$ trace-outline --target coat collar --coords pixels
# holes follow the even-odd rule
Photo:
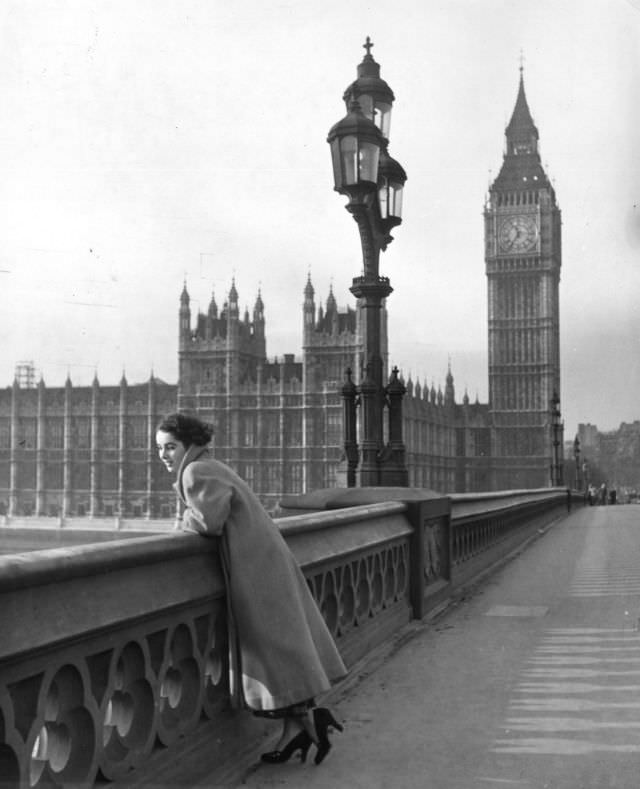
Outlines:
[[[184,502],[185,500],[182,484],[182,477],[185,469],[188,464],[200,458],[204,455],[208,455],[209,450],[207,446],[201,446],[193,444],[187,448],[187,450],[179,466],[176,477],[176,482],[173,483],[173,486],[181,500]]]

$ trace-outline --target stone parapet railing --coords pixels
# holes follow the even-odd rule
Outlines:
[[[563,489],[542,489],[492,493],[452,494],[451,537],[451,581],[454,586],[459,586],[471,580],[508,554],[556,517],[566,513],[570,506],[583,503],[581,494]]]
[[[114,533],[112,539],[0,556],[0,765],[0,785],[13,787],[90,786],[100,780],[132,785],[159,768],[170,785],[170,763],[206,727],[220,735],[206,740],[214,768],[239,757],[229,750],[235,728],[247,739],[246,714],[228,709],[228,671],[224,587],[218,560],[218,540],[177,532],[123,535]],[[352,666],[399,631],[413,618],[422,618],[473,574],[479,572],[558,514],[565,505],[565,491],[525,492],[500,496],[441,497],[422,490],[378,489],[326,505],[321,512],[304,506],[277,520],[348,666]],[[253,728],[250,737],[264,736],[264,728]]]

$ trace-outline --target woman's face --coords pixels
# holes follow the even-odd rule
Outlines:
[[[159,430],[156,434],[156,443],[158,452],[160,459],[170,473],[176,474],[182,460],[187,450],[183,443],[177,440],[172,433]]]

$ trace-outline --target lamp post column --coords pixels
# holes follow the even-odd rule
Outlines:
[[[352,371],[349,367],[346,371],[346,376],[347,380],[342,389],[345,443],[344,443],[347,466],[347,487],[355,487],[356,481],[356,471],[358,463],[357,422],[357,388],[352,379]]]
[[[345,418],[345,454],[347,458],[347,485],[355,485],[357,475],[358,447],[352,430],[356,403],[361,405],[361,463],[358,482],[363,486],[376,486],[388,484],[406,485],[407,471],[397,465],[404,462],[404,452],[395,452],[384,446],[384,410],[387,403],[387,390],[384,384],[384,362],[382,355],[381,313],[383,302],[393,290],[388,278],[379,276],[379,257],[392,239],[390,230],[401,223],[402,195],[406,174],[400,164],[390,157],[387,149],[393,92],[380,76],[380,68],[371,55],[372,43],[368,37],[364,47],[367,53],[358,69],[358,77],[347,89],[343,97],[347,108],[347,115],[332,127],[328,136],[332,156],[335,190],[349,198],[347,208],[358,225],[362,249],[363,274],[353,279],[350,291],[359,300],[363,347],[361,381],[358,387],[351,382],[351,371],[346,372],[348,379],[342,390]],[[395,393],[395,444],[398,448],[402,442],[400,390]]]
[[[557,393],[555,390],[550,400],[550,413],[552,433],[552,454],[551,477],[551,486],[555,487],[560,485],[559,460],[559,444],[560,442],[558,437],[560,425],[560,401]]]

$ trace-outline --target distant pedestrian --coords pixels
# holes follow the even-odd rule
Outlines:
[[[602,505],[606,505],[607,503],[607,486],[605,482],[604,481],[601,485],[600,490],[600,504]]]

